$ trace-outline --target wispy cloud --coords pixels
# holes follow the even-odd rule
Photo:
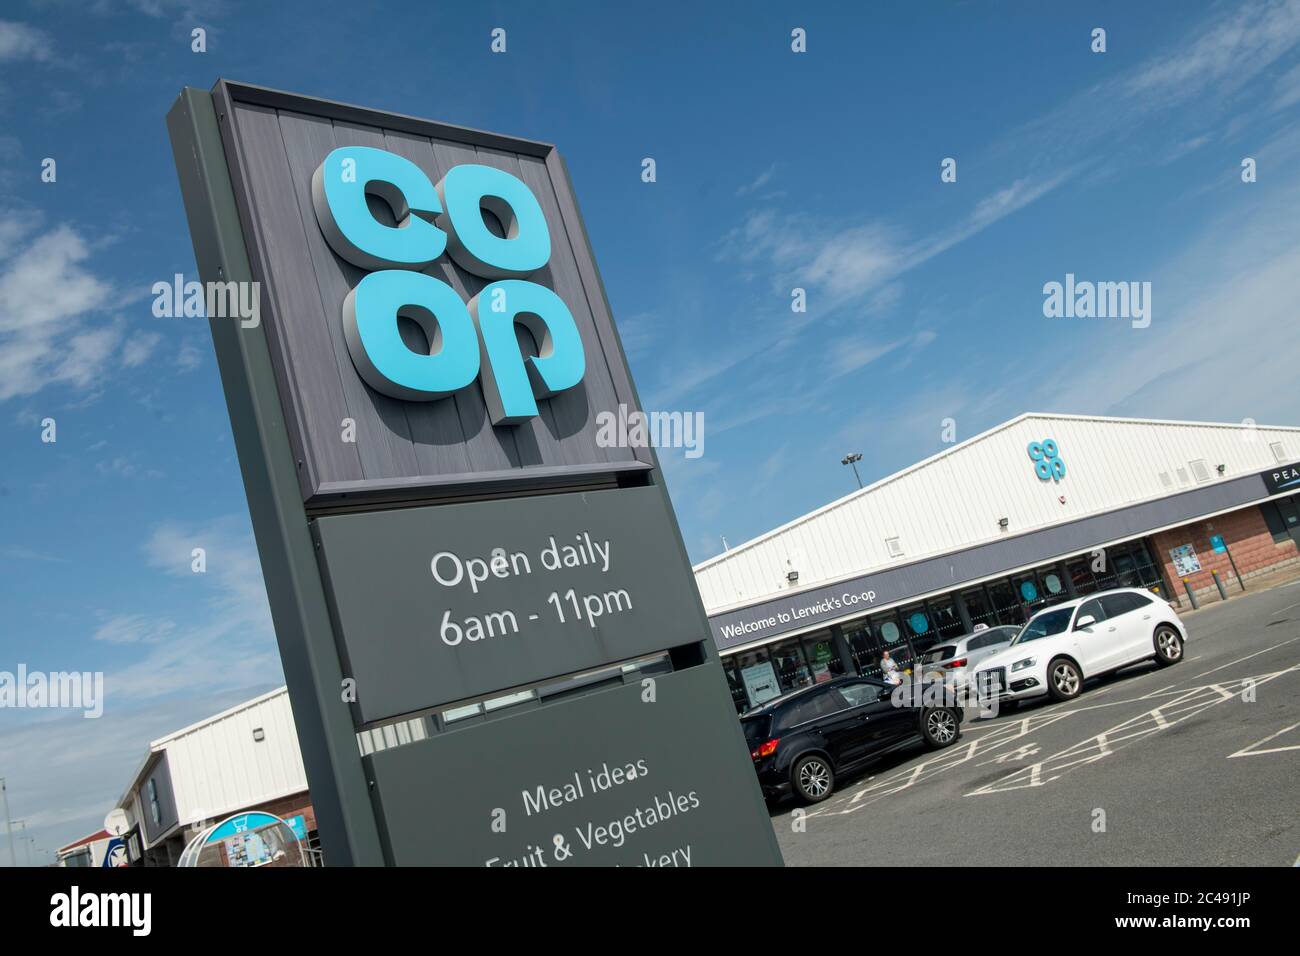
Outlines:
[[[47,61],[53,58],[53,43],[48,34],[41,30],[18,21],[0,20],[0,62]]]
[[[778,167],[778,163],[774,163],[762,172],[753,180],[739,187],[736,191],[735,196],[740,197],[754,193],[766,186],[773,179]]]
[[[58,226],[20,245],[31,231],[15,214],[0,213],[0,330],[0,401],[33,393],[53,384],[67,384],[83,388],[95,384],[122,340],[120,323],[91,325],[85,320],[103,307],[112,290],[110,284],[91,273],[85,264],[91,253],[84,238],[67,225]]]

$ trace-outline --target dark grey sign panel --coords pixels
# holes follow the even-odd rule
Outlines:
[[[1269,495],[1293,493],[1300,490],[1300,462],[1288,465],[1281,465],[1260,474]]]
[[[223,124],[226,153],[247,237],[254,278],[262,283],[263,316],[306,500],[340,495],[429,496],[431,491],[527,482],[543,485],[582,475],[610,474],[653,467],[647,449],[604,447],[596,441],[597,414],[638,407],[564,164],[553,146],[238,84],[220,83],[213,92]],[[354,369],[344,334],[343,304],[366,273],[334,253],[322,232],[312,199],[313,173],[333,149],[346,146],[376,147],[411,161],[436,184],[454,167],[472,163],[500,168],[525,183],[540,203],[551,238],[551,260],[529,279],[555,292],[570,310],[584,346],[586,371],[581,384],[538,401],[538,416],[513,427],[492,427],[480,381],[438,401],[405,402],[374,391]],[[443,256],[423,270],[451,287],[466,302],[488,283]],[[344,420],[355,423],[355,441],[341,440]]]
[[[367,723],[507,687],[524,684],[703,640],[693,581],[673,537],[662,530],[671,519],[658,488],[644,487],[321,517],[314,523],[341,636],[347,673],[355,679],[361,718]]]
[[[764,815],[745,746],[733,733],[735,720],[714,668],[697,667],[655,678],[653,703],[640,683],[553,703],[374,754],[366,760],[385,822],[384,847],[395,865],[422,865],[433,859],[466,866],[726,866],[771,865],[778,857],[772,826],[754,824],[754,814]],[[487,773],[485,754],[499,755]],[[428,796],[438,794],[436,810]]]
[[[875,607],[950,588],[961,583],[1044,562],[1129,536],[1135,536],[1258,500],[1266,493],[1259,475],[1252,474],[1101,514],[976,546],[957,552],[894,566],[835,584],[810,589],[710,616],[709,620],[716,646],[723,650],[859,614],[868,614]]]

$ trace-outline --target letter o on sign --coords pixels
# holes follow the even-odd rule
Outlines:
[[[465,164],[452,168],[437,185],[437,192],[447,213],[438,222],[448,233],[447,252],[456,263],[471,273],[488,278],[523,278],[547,264],[551,251],[548,227],[542,210],[535,196],[521,180],[501,170],[479,164]],[[490,211],[501,223],[506,235],[499,238],[489,230],[483,216],[483,210]]]

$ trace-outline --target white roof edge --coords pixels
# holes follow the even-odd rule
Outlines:
[[[183,736],[201,729],[206,726],[273,698],[287,693],[287,686],[283,686],[233,706],[223,711],[200,720],[151,742],[150,747],[151,751],[159,749]]]
[[[693,566],[691,571],[699,572],[734,556],[739,552],[754,547],[853,500],[934,463],[941,459],[1028,419],[1058,419],[1126,424],[1136,424],[1272,430],[1300,432],[1299,426],[1279,426],[1254,424],[1133,418],[1059,413],[1025,412],[926,458],[800,516]]]

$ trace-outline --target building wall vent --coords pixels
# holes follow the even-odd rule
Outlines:
[[[1285,448],[1282,442],[1271,442],[1270,447],[1276,463],[1281,464],[1286,463],[1288,459]]]
[[[1205,459],[1199,459],[1188,462],[1193,475],[1198,482],[1204,482],[1210,480],[1210,473],[1207,465]]]
[[[897,557],[902,556],[904,552],[900,537],[892,537],[885,540],[888,553],[890,557]]]
[[[1180,484],[1187,485],[1190,481],[1189,475],[1186,469],[1180,467],[1175,470]]]
[[[1159,472],[1159,478],[1163,487],[1168,488],[1173,488],[1173,480],[1168,472]]]

